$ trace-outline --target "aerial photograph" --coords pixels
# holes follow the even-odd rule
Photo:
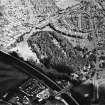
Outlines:
[[[105,0],[0,0],[0,105],[105,105],[105,35]]]

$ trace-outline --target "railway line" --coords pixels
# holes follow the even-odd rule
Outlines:
[[[52,89],[58,92],[58,94],[63,90],[65,89],[63,89],[54,81],[47,76],[45,74],[41,73],[41,69],[35,66],[36,67],[33,67],[29,64],[26,62],[21,60],[21,59],[14,56],[10,54],[8,54],[4,52],[0,51],[0,56],[1,56],[9,60],[12,65],[17,65],[21,67],[21,68],[25,68],[21,70],[23,71],[23,72],[30,76],[34,78],[36,77],[40,79],[41,80],[46,84]],[[73,95],[69,95],[65,93],[61,93],[61,97],[64,98],[68,103],[69,101],[69,105],[72,105],[70,104],[75,105],[79,105],[77,101],[71,96]]]

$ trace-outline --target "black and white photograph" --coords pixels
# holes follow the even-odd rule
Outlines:
[[[0,105],[105,105],[105,35],[105,0],[0,0]]]

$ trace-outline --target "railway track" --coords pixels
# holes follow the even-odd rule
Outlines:
[[[52,89],[58,92],[58,94],[63,90],[57,83],[44,74],[42,73],[40,68],[36,66],[32,67],[31,65],[24,61],[19,58],[16,57],[2,51],[0,51],[0,56],[1,56],[7,59],[14,65],[18,65],[22,68],[25,68],[21,70],[23,71],[23,72],[30,76],[34,78],[36,77],[45,82],[45,84],[46,84]],[[72,105],[70,104],[75,105],[79,105],[77,101],[71,96],[73,95],[69,95],[65,93],[62,93],[61,96],[63,98],[68,102],[69,102],[69,105]],[[66,98],[67,96],[67,100]]]

